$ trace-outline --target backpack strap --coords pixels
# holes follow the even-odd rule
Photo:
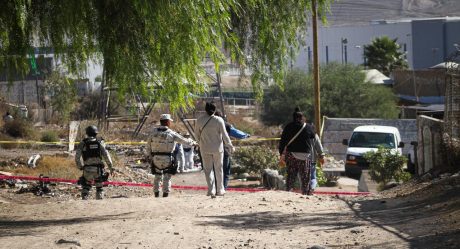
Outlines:
[[[300,130],[296,133],[292,139],[287,143],[283,150],[283,152],[286,151],[288,146],[299,136],[302,131],[306,126],[306,123],[304,123]]]
[[[200,139],[201,141],[201,136],[202,132],[207,125],[214,115],[215,114],[211,115],[204,125],[203,126],[202,128],[201,126],[200,133]]]

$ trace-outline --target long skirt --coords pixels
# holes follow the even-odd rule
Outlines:
[[[291,152],[287,152],[286,158],[287,174],[286,187],[286,191],[291,191],[292,189],[298,174],[300,175],[301,183],[300,182],[301,188],[301,193],[305,195],[309,194],[311,187],[310,183],[311,173],[311,161],[308,157],[306,160],[300,160],[294,157]]]

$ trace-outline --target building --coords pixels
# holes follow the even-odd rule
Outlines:
[[[365,64],[364,51],[364,45],[369,45],[374,38],[385,36],[394,39],[396,38],[401,47],[401,51],[405,52],[409,67],[415,69],[419,69],[428,68],[439,63],[446,61],[447,57],[455,51],[460,44],[460,17],[441,17],[439,18],[427,18],[392,20],[383,20],[373,21],[366,25],[360,24],[355,25],[322,27],[319,28],[319,42],[318,47],[320,62],[322,63],[337,62],[342,63]],[[313,46],[311,29],[309,26],[307,33],[306,46],[302,48],[293,66],[300,68],[307,68],[308,63],[312,62]]]

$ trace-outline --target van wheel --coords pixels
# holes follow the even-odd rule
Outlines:
[[[346,176],[350,178],[359,180],[360,178],[361,173],[360,175],[360,173],[352,172],[349,170],[345,169],[345,176]]]

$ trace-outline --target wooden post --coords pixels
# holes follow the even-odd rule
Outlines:
[[[318,41],[317,18],[317,9],[316,0],[312,0],[312,8],[313,12],[312,14],[313,36],[313,70],[314,80],[315,102],[315,123],[316,133],[320,136],[321,126],[320,102],[320,80],[319,76],[318,45]]]

